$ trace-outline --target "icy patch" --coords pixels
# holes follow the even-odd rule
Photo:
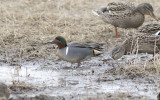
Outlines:
[[[130,80],[132,79],[123,79],[115,80],[114,75],[111,77],[111,80],[102,81],[98,82],[97,80],[102,76],[104,75],[104,73],[107,78],[113,74],[105,73],[105,69],[110,69],[115,65],[118,63],[122,64],[122,65],[133,60],[137,62],[139,62],[151,59],[154,55],[143,54],[139,54],[137,55],[126,55],[116,61],[110,58],[111,57],[107,55],[103,55],[96,57],[94,57],[86,61],[82,62],[82,65],[78,68],[71,68],[65,69],[65,67],[70,67],[74,66],[70,63],[60,60],[56,61],[52,60],[47,60],[40,62],[27,62],[23,63],[21,69],[17,66],[9,66],[5,64],[1,64],[0,71],[0,81],[1,81],[7,84],[12,84],[13,80],[26,83],[26,85],[30,85],[31,83],[31,86],[37,87],[38,91],[34,92],[30,91],[22,94],[13,94],[13,98],[15,96],[31,96],[41,94],[46,94],[52,96],[63,96],[68,99],[66,100],[71,100],[72,97],[76,97],[82,95],[86,95],[91,96],[103,93],[111,93],[120,92],[131,93],[129,94],[144,96],[150,99],[156,99],[157,91],[156,92],[157,87],[154,83],[150,83],[142,78],[143,79]],[[112,78],[113,77],[113,81]]]
[[[46,85],[47,86],[58,86],[58,78],[60,74],[58,72],[50,70],[37,70],[38,66],[39,68],[40,66],[39,64],[33,65],[33,63],[27,63],[23,64],[21,68],[17,66],[16,67],[4,65],[0,67],[1,71],[0,69],[0,76],[1,74],[0,80],[1,82],[5,82],[7,84],[12,84],[12,81],[16,81],[23,82],[34,85],[34,86],[43,87]]]

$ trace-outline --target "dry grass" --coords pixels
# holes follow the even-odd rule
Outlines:
[[[106,44],[106,50],[118,43],[123,41],[127,37],[126,32],[130,33],[131,29],[127,30],[121,29],[117,29],[121,35],[122,39],[116,39],[113,26],[105,23],[92,14],[91,11],[96,8],[100,6],[106,5],[108,3],[113,1],[111,0],[106,1],[104,0],[6,0],[1,0],[0,7],[0,11],[1,15],[0,20],[0,24],[1,28],[0,33],[0,54],[4,56],[6,61],[11,64],[21,65],[21,62],[25,60],[31,60],[35,58],[52,58],[56,54],[49,52],[52,48],[47,45],[43,45],[48,41],[53,40],[56,36],[60,35],[65,37],[68,42],[73,41],[84,41],[105,42]],[[156,0],[151,1],[149,0],[140,0],[142,1],[134,0],[126,0],[129,1],[134,2],[137,4],[144,2],[148,2],[152,4],[155,10],[156,15],[160,13],[160,9],[159,5],[160,1]],[[146,22],[153,20],[148,16],[146,16]],[[115,0],[116,2],[121,0]],[[136,32],[136,30],[133,31]]]
[[[110,69],[106,70],[107,75],[109,73],[110,73],[114,75],[115,75],[115,79],[117,75],[119,77],[122,79],[129,79],[144,78],[148,79],[148,78],[152,80],[156,79],[160,74],[159,71],[160,73],[160,59],[159,57],[155,57],[155,59],[148,60],[144,61],[139,61],[141,60],[137,61],[136,59],[132,61],[130,61],[130,63],[125,65],[123,64],[124,65],[119,65],[119,67],[117,67]],[[100,79],[100,81],[105,81],[102,79],[104,78]]]

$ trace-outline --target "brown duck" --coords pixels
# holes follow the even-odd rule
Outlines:
[[[160,37],[158,36],[152,35],[148,35],[140,34],[139,32],[139,35],[128,38],[122,45],[117,46],[112,50],[111,55],[112,53],[112,58],[115,59],[117,59],[123,56],[124,55],[128,54],[141,53],[146,53],[151,54],[155,55],[154,54],[159,52],[160,55]]]
[[[142,33],[152,34],[159,35],[160,37],[160,24],[152,23],[148,23],[150,24],[147,24],[139,28],[138,31]]]
[[[99,8],[95,10],[93,10],[93,13],[100,17],[103,21],[114,26],[115,27],[116,37],[119,37],[117,30],[117,27],[124,28],[137,28],[142,25],[145,19],[145,15],[149,15],[155,19],[157,20],[157,19],[154,14],[153,11],[153,6],[152,8],[151,4],[147,3],[143,3],[138,5],[137,7],[133,4],[129,2],[119,2],[117,3],[113,2],[111,3],[110,3],[106,6]]]
[[[1,82],[0,83],[0,100],[8,100],[8,99],[10,95],[9,90],[6,84],[5,84]]]

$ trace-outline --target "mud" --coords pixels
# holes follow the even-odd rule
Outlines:
[[[49,100],[72,100],[70,99],[77,100],[96,100],[101,98],[104,99],[109,98],[113,100],[117,98],[130,99],[134,99],[138,98],[140,99],[145,98],[151,100],[156,99],[158,89],[158,85],[160,81],[159,77],[153,76],[147,75],[149,74],[144,74],[143,70],[139,70],[141,66],[131,67],[127,69],[126,65],[134,59],[136,59],[136,63],[145,63],[145,61],[152,59],[152,55],[141,54],[134,56],[135,55],[129,56],[124,56],[116,61],[111,59],[109,55],[105,54],[96,57],[94,57],[87,61],[83,62],[79,68],[75,68],[76,64],[71,64],[67,62],[59,60],[54,61],[54,60],[41,59],[33,61],[27,61],[22,63],[22,66],[11,66],[7,64],[1,62],[1,76],[0,81],[5,82],[9,87],[11,93],[10,100],[30,100],[31,98],[34,100],[41,100],[42,96],[40,95],[51,96]],[[60,99],[52,99],[54,98],[58,98],[60,95]],[[43,97],[48,98],[50,97]],[[44,100],[48,99],[43,99]]]

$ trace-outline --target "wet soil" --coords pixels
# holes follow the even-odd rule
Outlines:
[[[72,64],[58,59],[56,60],[41,59],[29,61],[22,62],[22,66],[15,66],[7,64],[1,62],[1,76],[0,81],[5,82],[9,87],[11,94],[10,99],[13,100],[72,100],[102,100],[107,98],[113,100],[117,98],[130,99],[142,99],[155,100],[160,82],[160,78],[155,75],[149,74],[144,72],[143,68],[141,69],[138,63],[146,63],[146,61],[152,59],[152,55],[141,54],[137,55],[128,56],[124,56],[116,61],[114,60],[106,53],[101,55],[97,57],[94,57],[86,61],[82,62],[80,67],[76,68],[77,64]],[[134,60],[136,63],[136,65],[130,67],[126,65],[130,63]],[[41,98],[48,98],[46,99],[39,99]]]

